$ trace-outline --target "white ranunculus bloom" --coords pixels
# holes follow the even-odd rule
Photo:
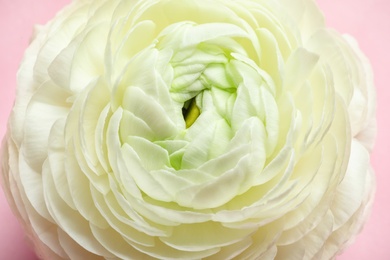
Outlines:
[[[372,199],[374,178],[369,155],[375,134],[375,96],[370,66],[352,38],[326,28],[321,14],[312,0],[75,0],[37,33],[26,53],[18,75],[18,91],[2,150],[2,170],[3,186],[9,201],[32,240],[38,255],[45,259],[331,259],[342,250],[362,227]]]

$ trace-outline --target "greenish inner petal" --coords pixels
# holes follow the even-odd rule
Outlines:
[[[186,129],[190,128],[197,120],[201,113],[211,109],[216,109],[219,114],[223,117],[229,117],[228,109],[231,104],[228,104],[232,95],[235,96],[239,80],[231,70],[234,65],[230,63],[233,58],[231,55],[232,50],[223,44],[227,41],[232,45],[238,44],[235,42],[223,37],[220,41],[216,40],[212,42],[203,42],[193,47],[177,50],[169,62],[172,67],[173,75],[173,80],[170,86],[170,94],[175,101],[182,105],[182,115],[185,122]],[[205,96],[212,97],[206,101],[207,109],[205,106]],[[216,89],[227,94],[220,93]],[[224,118],[228,121],[228,118]]]

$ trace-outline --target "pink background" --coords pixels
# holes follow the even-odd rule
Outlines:
[[[367,259],[384,260],[390,259],[390,249],[389,245],[390,235],[390,205],[389,201],[390,193],[390,181],[388,157],[390,153],[390,124],[390,89],[388,85],[390,69],[390,0],[317,0],[320,6],[324,12],[329,25],[344,33],[348,32],[357,38],[361,47],[371,61],[374,69],[378,100],[378,134],[377,143],[372,156],[372,162],[377,175],[377,192],[372,214],[370,219],[362,233],[356,238],[356,243],[347,249],[343,255],[337,258],[343,260],[363,260]],[[52,17],[60,8],[71,1],[69,0],[0,0],[0,138],[4,135],[6,127],[6,121],[13,102],[16,82],[15,76],[24,51],[28,44],[33,24],[44,23]],[[11,212],[2,192],[0,192],[0,259],[17,260],[28,260],[36,258],[28,246],[20,226]]]

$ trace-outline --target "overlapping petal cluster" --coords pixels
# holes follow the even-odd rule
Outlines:
[[[370,66],[352,38],[326,28],[314,1],[308,0],[76,0],[38,31],[24,58],[18,77],[18,93],[3,146],[2,165],[3,185],[10,203],[31,237],[38,255],[45,259],[330,259],[340,252],[361,228],[368,211],[375,181],[369,160],[375,134],[375,97]]]

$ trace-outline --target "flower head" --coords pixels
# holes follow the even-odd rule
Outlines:
[[[115,259],[330,259],[340,252],[360,229],[368,212],[374,184],[369,155],[375,134],[375,96],[370,66],[353,39],[326,28],[321,14],[312,0],[160,0],[75,0],[39,31],[27,51],[18,75],[18,93],[3,146],[2,165],[3,185],[11,205],[30,235],[39,256],[46,259]]]

